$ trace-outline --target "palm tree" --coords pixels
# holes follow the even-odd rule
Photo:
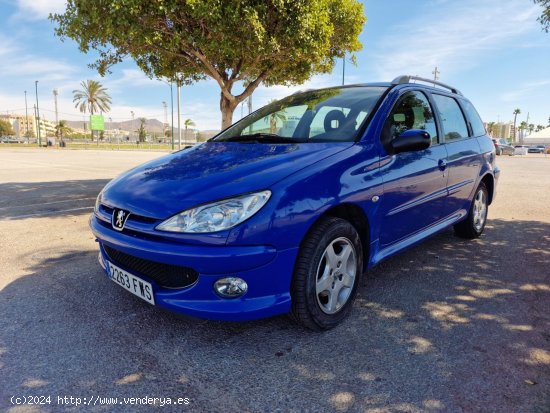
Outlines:
[[[518,108],[517,108],[513,111],[514,117],[514,141],[516,141],[517,135],[516,128],[516,126],[517,114],[518,116],[521,112],[522,111]]]
[[[187,131],[189,127],[195,126],[195,123],[191,120],[193,119],[186,119],[184,122],[185,132],[184,139],[187,143]]]
[[[520,132],[520,144],[523,144],[523,131],[525,131],[528,129],[528,125],[527,125],[526,121],[522,121],[519,126],[518,128]]]
[[[491,136],[493,136],[493,129],[495,125],[495,122],[489,122],[487,126],[488,126],[488,131]]]
[[[138,137],[139,141],[137,142],[145,142],[146,137],[146,133],[145,126],[147,119],[143,117],[138,118],[138,119],[140,122],[140,126],[138,130],[136,132],[138,133]]]
[[[72,132],[72,130],[68,125],[66,120],[60,120],[58,124],[56,126],[56,137],[60,138],[62,142],[64,137],[64,136]]]
[[[282,123],[286,122],[287,118],[284,111],[276,111],[272,113],[264,120],[267,122],[269,122],[270,126],[270,133],[276,133],[277,127],[277,121],[281,121]],[[269,101],[269,105],[277,101],[276,99],[273,99]]]
[[[108,94],[106,89],[99,81],[92,80],[81,81],[82,90],[73,90],[73,103],[75,103],[75,108],[79,108],[80,112],[84,113],[88,112],[92,115],[98,112],[107,112],[110,110],[111,98]],[[92,141],[93,139],[93,129],[92,132]]]
[[[529,135],[531,135],[532,134],[535,128],[535,125],[534,124],[530,124],[528,125]]]
[[[535,132],[538,132],[546,128],[542,125],[538,124],[536,127]]]

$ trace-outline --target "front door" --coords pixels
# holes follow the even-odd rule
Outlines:
[[[446,171],[447,153],[445,145],[440,144],[433,110],[426,95],[420,91],[407,91],[399,98],[386,121],[381,137],[381,142],[386,154],[381,157],[381,169],[384,185],[381,208],[382,223],[381,227],[380,242],[382,246],[393,244],[431,225],[444,217],[447,188],[447,176]],[[391,140],[404,131],[410,129],[421,129],[427,131],[432,138],[431,146],[426,150],[396,154],[391,154]]]

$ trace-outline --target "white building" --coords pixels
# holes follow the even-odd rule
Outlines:
[[[538,132],[533,133],[529,135],[524,138],[524,144],[527,145],[550,145],[550,127],[548,127]]]

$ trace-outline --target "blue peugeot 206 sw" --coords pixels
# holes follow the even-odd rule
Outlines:
[[[160,158],[129,171],[108,183],[98,196],[90,224],[100,248],[99,261],[111,280],[149,303],[179,313],[210,319],[241,321],[287,313],[304,326],[316,330],[332,329],[350,313],[363,272],[381,261],[452,225],[459,237],[478,238],[485,228],[488,207],[494,199],[499,170],[495,164],[495,149],[474,106],[454,87],[416,77],[402,76],[392,82],[336,87],[297,93],[263,107],[202,144]]]

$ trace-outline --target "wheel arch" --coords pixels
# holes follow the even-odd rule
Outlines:
[[[487,189],[489,197],[488,201],[488,205],[492,204],[495,186],[494,178],[491,173],[486,173],[482,178],[480,182],[484,183]]]
[[[325,217],[334,217],[343,219],[347,221],[355,228],[359,235],[363,251],[363,271],[367,268],[369,261],[370,229],[370,225],[367,216],[361,207],[355,204],[349,203],[345,203],[337,205],[331,207],[318,216],[316,220],[311,225],[307,233],[316,225],[318,221]]]

